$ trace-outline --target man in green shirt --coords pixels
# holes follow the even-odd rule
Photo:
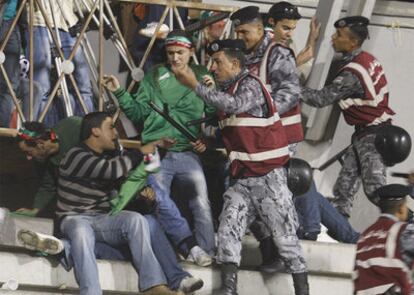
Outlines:
[[[202,152],[205,148],[201,141],[192,142],[147,105],[151,102],[164,109],[168,108],[168,115],[184,127],[189,121],[213,114],[215,110],[204,103],[193,90],[182,85],[176,79],[170,67],[191,67],[199,79],[209,73],[205,67],[194,65],[189,63],[194,50],[191,38],[187,33],[181,30],[174,30],[167,36],[165,45],[168,61],[168,65],[163,64],[155,67],[146,74],[140,85],[138,93],[131,94],[121,87],[115,76],[105,76],[103,83],[118,99],[121,107],[129,119],[136,123],[143,123],[143,129],[141,139],[143,143],[150,142],[161,137],[168,137],[176,139],[176,144],[170,148],[161,162],[161,171],[148,177],[157,182],[167,193],[168,200],[172,181],[182,187],[181,191],[186,192],[185,196],[193,216],[196,239],[202,249],[210,255],[214,255],[214,231],[211,210],[208,198],[206,182],[199,157],[193,150]],[[194,241],[189,240],[187,226],[182,223],[182,216],[173,209],[166,208],[159,212],[159,220],[176,245],[181,245],[185,243],[190,251],[190,257],[197,261],[196,257],[201,253],[194,245]],[[186,128],[196,139],[201,136],[201,125],[193,125]]]

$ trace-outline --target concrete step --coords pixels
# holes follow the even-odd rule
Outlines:
[[[20,283],[19,294],[33,294],[29,292],[39,292],[34,294],[42,294],[46,292],[56,294],[69,294],[78,288],[72,272],[66,272],[53,257],[41,258],[33,256],[33,252],[26,251],[20,247],[17,241],[16,234],[20,229],[30,229],[48,234],[52,234],[52,221],[48,219],[9,216],[4,224],[0,237],[2,245],[0,249],[0,282],[4,282],[11,278],[17,279]],[[352,285],[351,276],[353,268],[355,253],[355,246],[346,244],[334,243],[301,241],[301,243],[310,274],[310,287],[313,294],[322,295],[326,294],[345,295],[352,294]],[[286,274],[267,275],[254,270],[261,262],[261,258],[258,248],[258,243],[252,236],[246,236],[243,241],[242,265],[239,275],[239,285],[240,295],[255,294],[261,295],[272,294],[283,295],[294,294],[291,276]],[[138,294],[137,285],[138,277],[131,264],[125,262],[100,260],[98,264],[102,288],[111,294]],[[191,264],[183,263],[183,267],[195,276],[202,278],[206,284],[198,294],[214,294],[214,290],[219,288],[221,283],[219,269],[215,267],[207,268],[198,267]]]
[[[12,294],[40,294],[50,292],[57,294],[68,294],[78,289],[73,272],[66,272],[53,257],[34,257],[28,252],[15,249],[7,249],[10,251],[0,251],[0,259],[2,267],[0,274],[0,284],[12,278],[19,282],[19,289]],[[240,295],[256,294],[265,295],[294,295],[291,276],[287,274],[266,275],[256,271],[240,270],[238,287]],[[115,261],[98,260],[98,265],[101,287],[110,294],[113,292],[117,294],[139,294],[137,288],[138,276],[130,263]],[[352,294],[352,281],[348,278],[334,277],[312,273],[309,279],[311,294],[326,295],[330,294],[341,295],[347,295]],[[221,284],[219,268],[215,267],[204,268],[185,263],[182,266],[193,275],[202,278],[206,284],[197,294],[203,295],[214,294]]]

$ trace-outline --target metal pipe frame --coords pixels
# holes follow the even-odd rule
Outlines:
[[[99,92],[99,110],[103,110],[103,94],[108,95],[103,88],[101,81],[103,74],[103,69],[104,51],[103,24],[106,23],[114,29],[115,34],[111,38],[116,48],[130,69],[136,68],[131,54],[110,6],[108,0],[95,0],[91,8],[87,7],[89,11],[86,19],[69,56],[66,60],[72,61],[79,47],[82,46],[86,55],[88,55],[87,61],[95,79]],[[33,122],[33,97],[34,93],[33,84],[34,79],[33,62],[34,57],[33,53],[34,45],[33,39],[34,5],[37,4],[44,19],[52,40],[56,46],[56,50],[61,61],[66,59],[60,46],[59,37],[52,27],[46,16],[45,8],[41,5],[40,0],[23,0],[16,13],[16,16],[7,32],[3,41],[0,45],[0,51],[3,51],[15,27],[20,16],[24,11],[26,5],[28,2],[29,18],[29,61],[30,65],[29,72],[29,120]],[[187,8],[201,10],[208,10],[228,12],[234,12],[238,7],[181,1],[169,0],[113,0],[117,2],[164,5],[166,7],[156,29],[157,33],[170,11],[170,23],[175,16],[181,29],[185,29],[177,8]],[[93,13],[98,9],[99,11],[99,28],[99,61],[98,66],[89,42],[86,36],[86,30],[92,19],[98,22]],[[39,123],[43,121],[55,97],[59,87],[65,77],[65,73],[60,73],[56,82],[49,96],[45,107],[42,111],[38,119]],[[3,65],[0,65],[0,70],[4,77],[19,116],[23,123],[26,119],[16,94],[13,90],[10,80],[6,73]],[[72,73],[68,75],[76,95],[85,113],[88,112],[87,108]],[[146,61],[155,42],[156,34],[151,39],[150,43],[138,67],[142,69]],[[135,80],[128,86],[128,90],[132,89],[136,82]],[[0,128],[0,136],[6,136],[1,130],[6,128]],[[194,60],[197,64],[199,62],[194,54]],[[62,8],[60,3],[58,3],[63,14]],[[75,5],[79,5],[77,1],[74,1]],[[82,17],[83,12],[80,9]]]

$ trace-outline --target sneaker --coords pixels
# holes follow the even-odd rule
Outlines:
[[[187,261],[192,262],[200,266],[206,267],[212,264],[212,257],[206,253],[203,249],[198,246],[194,246],[190,251],[190,253],[188,257],[187,256]]]
[[[153,23],[148,23],[147,26],[139,31],[139,34],[146,37],[151,38],[155,33],[156,28],[158,24],[158,22],[151,22]],[[157,33],[157,38],[160,39],[165,39],[167,35],[169,32],[169,28],[166,24],[162,24],[158,32]]]
[[[58,254],[64,250],[64,244],[58,239],[53,236],[22,229],[17,234],[19,242],[26,248],[32,250],[43,252],[52,255]]]
[[[202,288],[204,284],[204,283],[201,279],[188,276],[181,280],[178,290],[179,291],[180,291],[187,294],[187,293],[191,293]]]
[[[183,292],[179,291],[173,291],[170,289],[165,285],[159,285],[154,287],[153,287],[143,292],[142,294],[147,295],[185,295]]]

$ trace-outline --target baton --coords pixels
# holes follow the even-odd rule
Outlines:
[[[408,179],[409,178],[409,174],[407,173],[392,172],[391,175],[391,176],[395,177]]]
[[[314,168],[312,169],[322,171],[324,170],[331,165],[336,161],[341,159],[342,157],[347,151],[351,146],[352,148],[352,144],[351,144],[339,152],[329,159],[319,167],[318,168]]]
[[[221,13],[207,17],[206,19],[203,19],[187,26],[185,27],[185,31],[189,33],[194,33],[192,32],[198,31],[208,26],[224,19],[228,17],[229,15],[229,13],[227,12],[225,13]]]
[[[186,129],[180,124],[168,115],[168,113],[160,108],[154,103],[152,101],[148,102],[148,103],[151,108],[159,114],[168,122],[174,127],[181,133],[189,140],[192,142],[194,142],[198,140],[198,138],[197,138],[193,135]]]

